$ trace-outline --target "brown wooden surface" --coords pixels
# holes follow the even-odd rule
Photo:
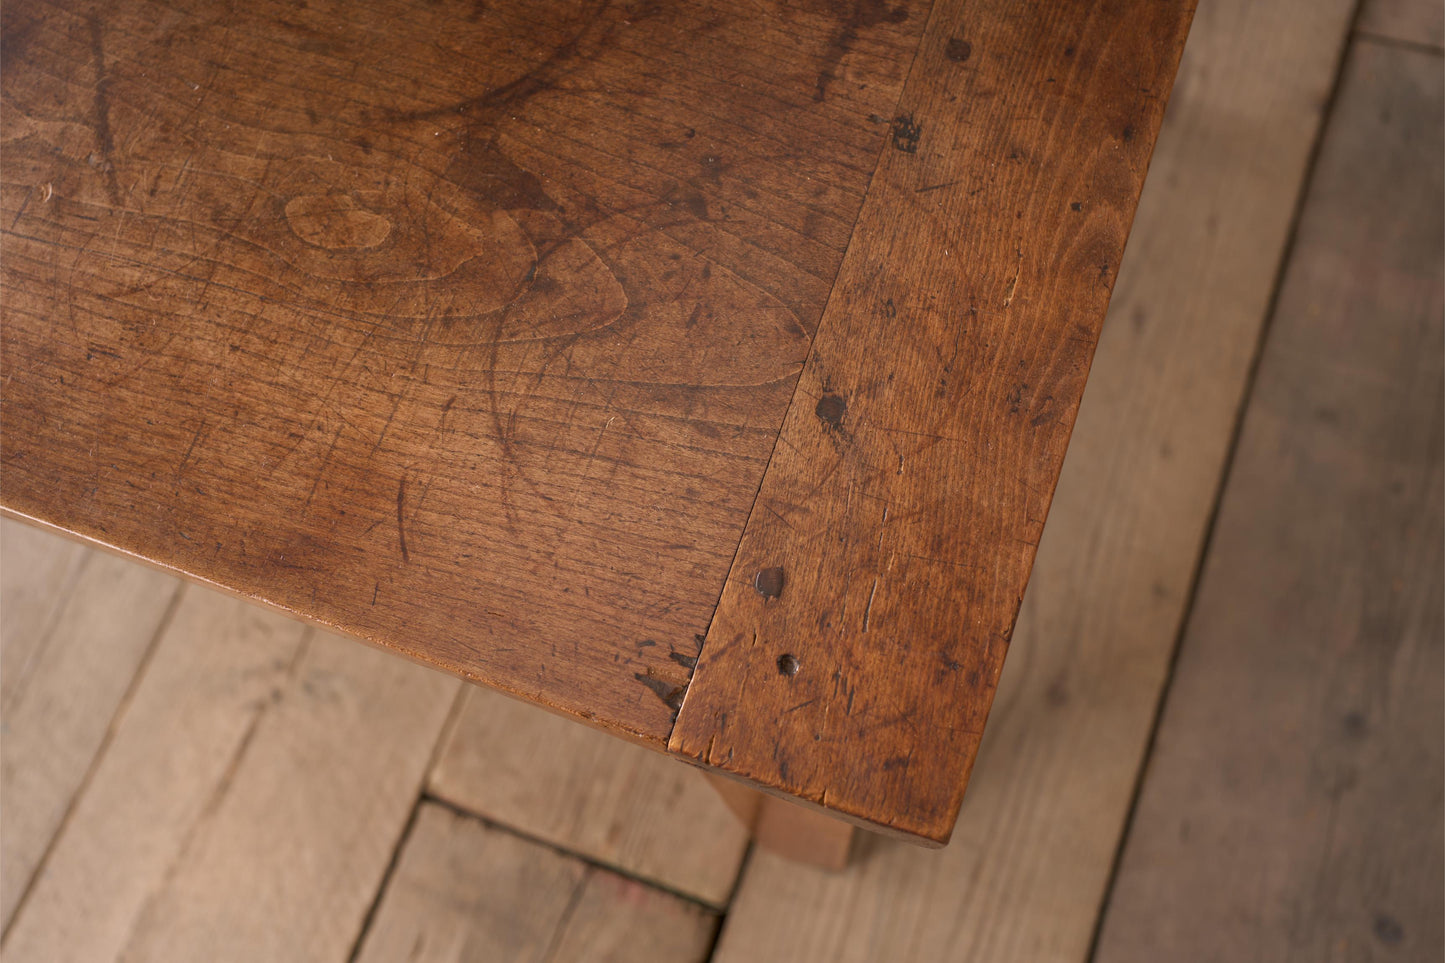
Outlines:
[[[1442,554],[1445,411],[1445,183],[1445,96],[1440,55],[1365,40],[1354,46],[1321,153],[1248,413],[1100,943],[1100,963],[1166,960],[1323,959],[1439,961],[1445,944],[1445,830],[1441,830],[1445,790],[1445,607]]]
[[[716,963],[778,959],[798,963],[934,963],[943,959],[995,963],[1082,963],[1087,960],[1200,558],[1213,506],[1308,167],[1352,18],[1354,0],[1210,0],[1196,15],[1112,302],[973,779],[949,848],[940,853],[865,836],[846,874],[813,871],[757,850],[747,863],[721,937]]]
[[[3,340],[5,505],[660,746],[704,632],[870,176],[922,21],[920,5],[551,3],[256,3],[224,8],[197,0],[97,3],[20,0],[6,5],[3,68]]]
[[[725,769],[879,827],[939,842],[948,836],[1010,633],[1187,24],[1190,0],[1017,10],[1013,4],[550,4],[214,5],[137,0],[118,6],[22,0],[6,8],[1,173],[5,506],[648,743]],[[758,570],[782,570],[770,602],[754,586]],[[753,658],[732,641],[762,632]]]
[[[887,829],[941,843],[949,839],[1006,651],[1189,22],[1192,3],[1018,4],[938,2],[897,110],[910,121],[885,150],[720,601],[669,746],[678,752]]]

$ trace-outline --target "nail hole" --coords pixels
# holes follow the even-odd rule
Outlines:
[[[780,674],[789,677],[796,675],[800,668],[800,664],[797,658],[791,654],[782,654],[777,660],[777,667]]]

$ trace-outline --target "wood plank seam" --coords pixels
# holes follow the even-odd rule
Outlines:
[[[979,23],[988,18],[963,5],[935,6],[904,85],[891,143],[882,152],[889,182],[876,170],[708,631],[699,664],[674,722],[668,749],[720,767],[877,829],[940,846],[948,838],[1042,525],[1193,7],[1151,10],[1154,22],[1142,21],[1143,10],[1119,8],[1100,17],[1131,18],[1148,41],[1139,39],[1127,56],[1107,47],[1093,33],[1076,40],[1083,29],[1100,30],[1100,24],[1081,14],[1065,27],[1043,18],[1001,28],[990,36]],[[1069,97],[1069,116],[1089,125],[1089,137],[1043,108],[1043,118],[1016,123],[991,113],[975,135],[966,114],[939,121],[938,174],[984,176],[978,168],[1025,164],[1037,138],[1063,166],[1051,179],[1029,172],[1011,190],[1053,192],[1084,220],[1068,223],[1048,203],[1030,199],[1040,227],[1029,252],[1017,241],[1017,264],[1005,264],[1004,240],[1019,230],[1003,183],[993,184],[984,204],[965,200],[963,188],[930,196],[942,214],[922,209],[915,194],[960,182],[918,185],[930,168],[900,163],[898,157],[919,158],[916,110],[940,118],[960,113],[954,94],[991,91],[984,67],[953,75],[973,54],[973,43],[943,34],[972,29],[1004,46],[1032,44],[1037,75],[1015,82],[1047,84],[1085,60],[1103,79],[1078,97]],[[932,505],[931,529],[917,523],[928,496],[869,462],[891,444],[903,476],[903,453],[890,433],[889,403],[908,406],[940,375],[943,396],[951,376],[963,382],[967,406],[950,396],[961,411],[955,431],[935,399],[934,412],[906,416],[910,426],[933,426],[925,438],[938,449],[909,449],[941,492],[977,479],[974,494]],[[851,574],[863,567],[886,562],[895,584],[959,583],[957,598],[944,592],[929,607],[918,605],[898,621],[890,647],[899,657],[890,663],[866,637],[847,632]],[[966,326],[969,343],[961,371],[901,349],[897,360],[920,369],[916,378],[902,378],[895,396],[879,368],[858,360],[883,330],[899,333],[904,315],[917,325],[916,337],[926,346],[952,326],[956,361]],[[955,301],[976,304],[967,318],[957,308],[920,302],[911,289],[878,277],[879,265],[862,252],[904,260],[923,256],[918,242],[896,238],[900,222],[938,242],[939,250],[928,249],[929,281]],[[869,752],[880,769],[865,781],[822,761],[819,740],[833,740],[833,751],[864,752],[855,738],[846,751],[837,742],[865,682],[858,726],[865,715],[877,720],[868,738],[882,743]],[[992,561],[931,557],[961,550],[927,533],[973,512],[981,516],[969,546],[992,556]],[[768,687],[774,645],[782,645],[777,672],[795,677],[799,661],[789,645],[811,645],[827,664],[814,666],[814,679],[787,692]],[[934,681],[951,695],[929,704],[926,720],[905,721],[895,737],[882,731],[922,707],[917,691],[940,658],[954,676]],[[760,579],[787,556],[795,607],[776,603],[783,580],[770,592]],[[883,522],[869,522],[853,507],[854,482],[861,496],[883,503]],[[934,741],[915,761],[907,733],[912,725],[933,733]],[[1050,318],[1058,329],[1042,335],[1043,311],[1028,300],[1065,298]],[[1032,414],[1031,428],[1003,432],[999,419],[1004,404],[1011,415]],[[1026,268],[1037,290],[1021,304],[1023,314],[1009,314]],[[927,218],[976,217],[964,238]],[[859,599],[863,636],[873,615],[878,582]],[[960,264],[946,264],[949,244],[981,261],[965,274]],[[1044,385],[1017,384],[1004,399],[1014,358],[1026,373],[1018,376]],[[766,494],[803,521],[801,532],[765,500]],[[975,602],[966,625],[938,621]],[[849,535],[879,533],[876,552]],[[699,709],[697,681],[711,676],[708,696]],[[1027,473],[1053,474],[1040,488],[1027,484]],[[988,337],[1018,340],[1014,351],[995,347]],[[775,610],[761,613],[744,581]],[[944,70],[919,71],[923,51]],[[888,528],[890,503],[896,498],[903,510]],[[907,814],[882,800],[908,798]],[[941,704],[967,703],[967,712],[942,711]],[[880,197],[903,206],[879,214]],[[956,567],[979,567],[971,582]],[[819,673],[832,669],[833,695]],[[830,727],[831,704],[846,697]],[[949,470],[946,462],[983,464]],[[854,757],[853,773],[870,768]],[[1055,283],[1070,286],[1068,296],[1054,290]],[[1007,70],[988,52],[992,69]],[[831,535],[843,539],[841,548],[831,547]],[[986,391],[969,397],[980,380]],[[798,734],[810,728],[812,744]],[[880,423],[869,412],[882,411]]]
[[[713,913],[726,911],[726,904],[719,906],[708,902],[664,882],[637,874],[615,864],[599,860],[585,853],[572,850],[518,829],[461,806],[446,798],[424,793],[420,799],[417,808],[426,805],[438,806],[458,816],[481,823],[487,827],[585,863],[590,868],[601,870],[623,877],[657,891],[663,892]]]
[[[6,938],[22,915],[26,903],[34,889],[36,883],[43,875],[52,853],[64,834],[78,803],[85,794],[110,745],[117,729],[135,692],[145,675],[152,657],[170,625],[185,593],[186,582],[177,585],[162,617],[147,644],[145,652],[122,697],[101,741],[78,787],[67,803],[65,812],[52,836],[47,842],[39,861],[30,876],[0,937],[0,950],[4,947]]]
[[[359,926],[352,946],[347,956],[348,963],[355,963],[359,956],[367,933],[371,926],[407,841],[414,829],[422,806],[427,800],[425,788],[427,780],[434,770],[464,704],[469,683],[463,683],[456,691],[446,719],[441,727],[430,751],[429,758],[417,787],[417,792],[409,811],[406,823],[398,837],[387,864],[377,883],[376,890]]]
[[[702,650],[702,643],[711,627],[727,585],[726,574],[719,587],[708,625],[701,634],[699,652],[689,668],[688,682],[682,688],[682,692],[674,708],[672,724],[664,744],[669,746],[690,687]],[[892,143],[892,136],[883,139],[880,144],[869,180],[849,231],[849,247],[854,243],[856,228],[873,190],[877,173]],[[904,82],[900,87],[891,112],[895,123],[902,117],[899,111],[907,86],[908,79],[912,74],[933,18],[937,15],[938,3],[932,2],[929,7],[929,18],[913,51]],[[749,523],[756,511],[768,472],[781,442],[782,434],[780,430],[775,438],[766,463],[761,473],[747,515]],[[742,534],[747,528],[746,522],[739,532],[739,539],[725,572],[731,572],[742,545]],[[814,331],[800,373],[812,358],[818,339],[819,331]],[[786,410],[791,410],[796,403],[802,382],[800,377],[796,380]],[[839,259],[830,287],[830,292],[834,290],[846,259],[846,250],[844,257]]]

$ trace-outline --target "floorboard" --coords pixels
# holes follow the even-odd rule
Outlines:
[[[7,928],[49,845],[107,740],[110,723],[145,659],[180,589],[176,578],[7,521],[0,535],[7,561],[0,579],[6,587],[0,649],[4,654],[4,698],[0,705],[0,814],[0,927]]]
[[[749,842],[746,831],[698,771],[678,761],[493,692],[474,687],[468,694],[429,779],[429,791],[455,806],[627,873],[651,880],[717,907],[727,904]]]
[[[388,963],[402,959],[416,963],[486,960],[550,963],[627,963],[638,961],[701,963],[707,956],[717,924],[716,915],[701,906],[590,865],[570,855],[521,838],[434,804],[423,804],[358,958],[359,963]]]
[[[1352,52],[1310,190],[1156,744],[1101,938],[1099,963],[1161,960],[1441,960],[1444,895],[1442,657],[1442,431],[1445,191],[1442,187],[1442,63],[1439,55],[1364,40]]]
[[[6,961],[82,961],[184,959],[340,960],[353,945],[415,799],[458,683],[447,677],[202,588],[188,587],[113,730],[106,749],[19,909],[0,949]]]

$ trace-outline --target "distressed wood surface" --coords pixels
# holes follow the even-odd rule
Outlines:
[[[223,959],[344,960],[356,941],[417,795],[458,681],[204,589],[189,587],[124,708],[112,724],[112,736],[0,944],[0,959],[56,961]],[[135,573],[155,574],[124,561]]]
[[[1191,15],[1192,2],[1115,2],[1089,4],[937,3],[900,102],[893,137],[885,149],[735,559],[669,744],[672,750],[884,829],[936,843],[949,839],[1006,652]]]
[[[845,874],[819,872],[755,851],[741,879],[715,957],[719,963],[775,959],[804,963],[983,961],[991,963],[1082,963],[1086,961],[1199,559],[1232,435],[1308,165],[1353,13],[1354,2],[1214,0],[1198,9],[1110,310],[974,777],[950,846],[941,854],[865,837]]]
[[[225,7],[198,0],[17,0],[6,5],[0,173],[0,375],[4,381],[4,505],[661,747],[695,657],[877,159],[923,20],[923,3],[680,3],[264,2]]]
[[[707,784],[703,774],[663,756],[490,691],[475,688],[468,691],[428,778],[427,791],[452,805],[558,847],[662,885],[714,906],[724,906],[731,895],[748,845],[748,833]]]
[[[707,958],[718,917],[700,906],[589,865],[576,858],[520,838],[434,804],[422,804],[358,956],[359,963],[388,963],[395,960],[431,963],[471,960],[533,961],[540,963],[625,963],[646,960],[699,963]]]
[[[1099,961],[1306,959],[1439,961],[1445,940],[1445,769],[1445,607],[1442,553],[1445,412],[1445,217],[1442,63],[1439,55],[1361,40],[1354,45],[1312,185],[1258,377],[1100,944]]]
[[[1189,20],[1193,0],[1020,8],[1007,2],[641,3],[260,3],[225,9],[196,0],[19,0],[8,7],[0,85],[0,376],[4,381],[4,506],[606,728],[885,830],[937,843],[947,839],[986,717]]]
[[[44,623],[23,618],[6,621],[0,633],[0,651],[8,652],[12,645],[27,652],[0,705],[0,879],[0,929],[7,927],[45,852],[106,742],[109,726],[152,647],[180,588],[177,579],[125,560],[82,548],[74,577],[52,581],[46,597],[64,601]],[[39,568],[59,575],[49,564],[71,559],[70,545],[54,534],[32,531],[11,543],[17,523],[11,523],[0,534],[0,554],[16,553],[15,563],[23,565],[33,557]],[[38,587],[22,576],[14,584],[39,604]],[[8,571],[0,579],[10,585]]]

